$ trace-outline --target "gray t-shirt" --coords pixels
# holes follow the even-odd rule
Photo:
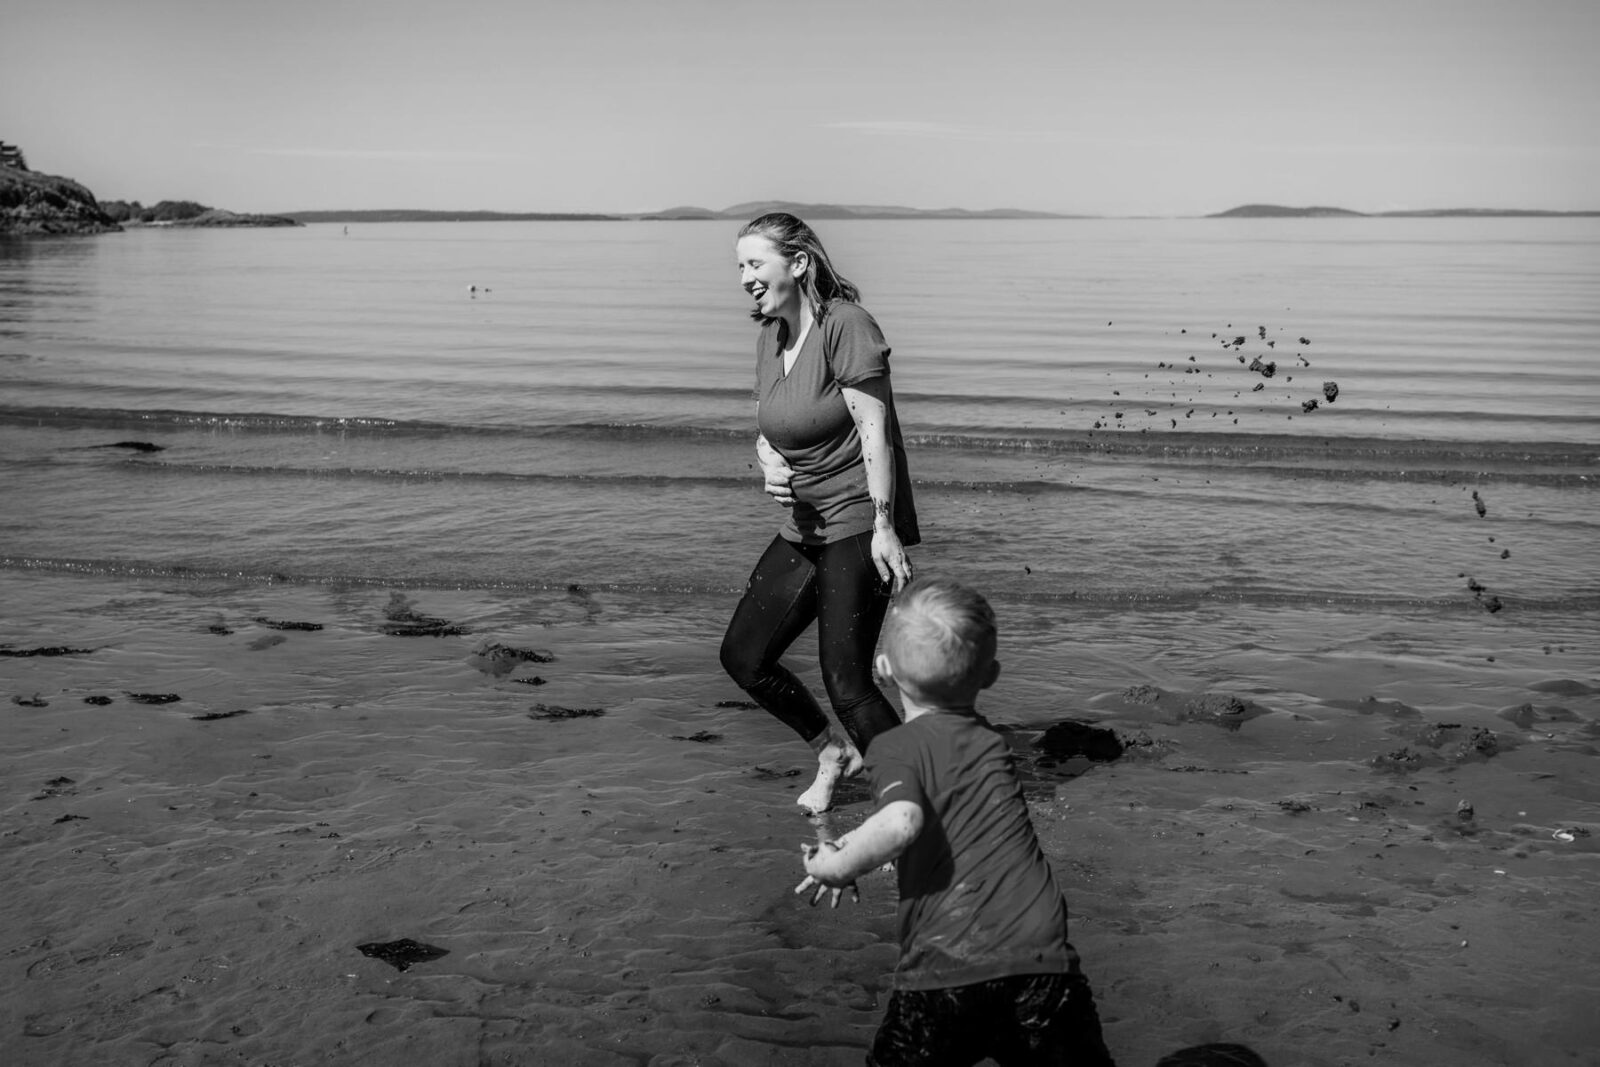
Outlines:
[[[922,990],[960,986],[1018,975],[1067,973],[1071,968],[1066,905],[1050,864],[1039,845],[1007,741],[978,713],[937,711],[916,717],[875,737],[865,759],[878,807],[903,799],[921,807],[925,825],[898,860],[900,956],[894,979],[895,989]]]
[[[867,311],[852,302],[834,301],[827,306],[825,317],[811,328],[787,376],[783,371],[782,349],[786,328],[780,319],[765,324],[758,339],[756,388],[759,430],[793,468],[792,488],[796,501],[780,534],[790,541],[812,544],[832,543],[873,529],[874,519],[857,428],[841,393],[841,386],[856,386],[875,377],[888,377],[890,350],[877,323]],[[891,398],[887,423],[895,468],[894,525],[903,545],[912,546],[920,540],[901,430]]]

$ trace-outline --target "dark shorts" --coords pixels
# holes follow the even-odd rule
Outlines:
[[[893,993],[867,1059],[868,1067],[966,1067],[989,1057],[1003,1067],[1021,1065],[1059,1067],[1115,1067],[1104,1042],[1091,991],[1074,958],[1069,973],[1009,977],[971,985],[924,991],[897,991]]]

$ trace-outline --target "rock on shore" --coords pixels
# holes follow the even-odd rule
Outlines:
[[[92,234],[117,231],[122,228],[107,215],[89,190],[71,179],[11,168],[0,168],[0,235]]]

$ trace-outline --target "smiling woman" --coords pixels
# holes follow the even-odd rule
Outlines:
[[[722,643],[721,662],[731,677],[765,709],[795,730],[818,753],[818,776],[796,802],[810,814],[827,811],[838,778],[858,774],[871,738],[898,723],[898,716],[871,678],[871,662],[889,597],[913,576],[905,549],[919,541],[903,442],[889,382],[889,348],[875,320],[858,304],[859,290],[836,272],[816,235],[804,222],[784,212],[759,216],[741,229],[736,248],[742,286],[756,302],[751,316],[763,324],[757,345],[758,450],[768,492],[790,515],[754,569]],[[845,734],[838,735],[805,686],[778,659],[813,620],[817,623],[819,655],[827,695]]]

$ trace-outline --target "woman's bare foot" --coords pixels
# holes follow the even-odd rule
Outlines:
[[[831,727],[812,742],[818,757],[818,771],[815,779],[809,788],[797,798],[796,804],[809,815],[816,816],[830,810],[834,787],[841,778],[853,777],[861,772],[864,762],[860,753],[849,739],[837,734]]]

